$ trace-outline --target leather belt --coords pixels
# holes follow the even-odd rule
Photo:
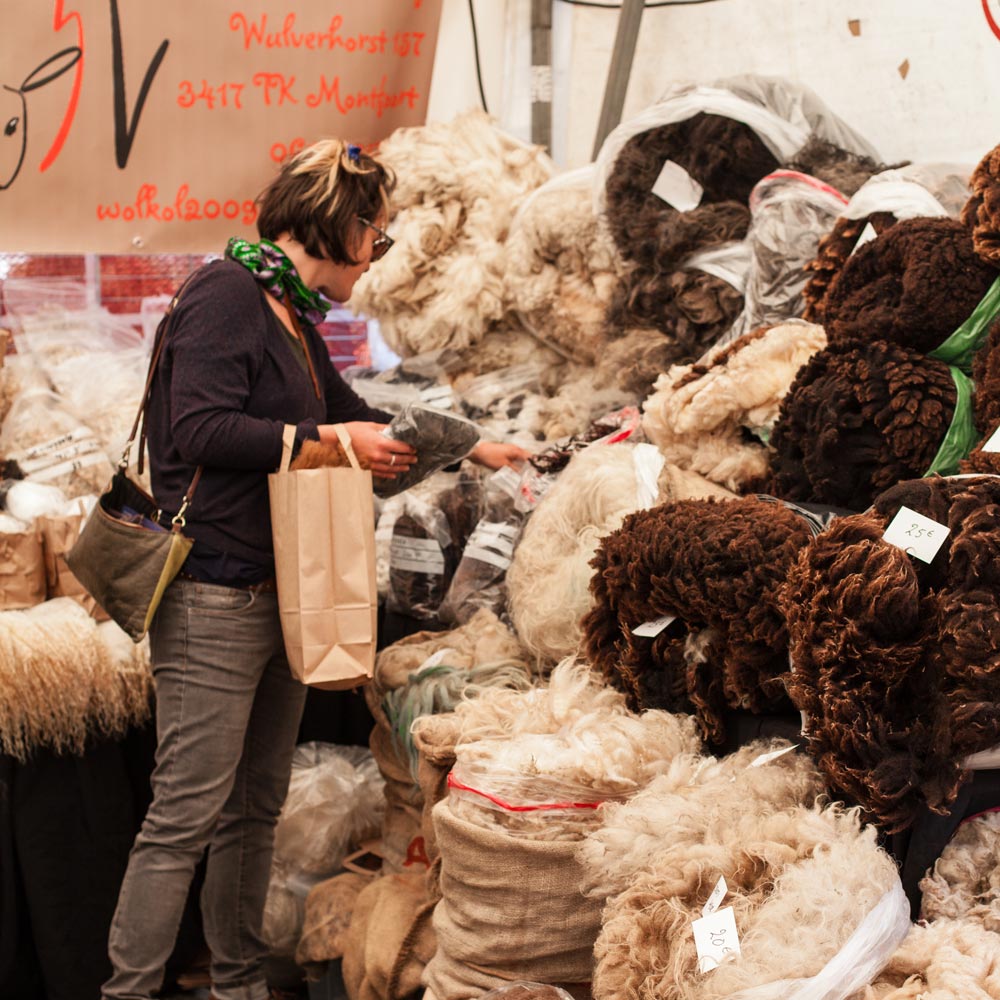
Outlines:
[[[185,571],[181,571],[177,573],[177,578],[193,582],[228,587],[231,589],[243,590],[258,593],[276,593],[277,589],[276,579],[272,577],[256,583],[243,585],[239,584],[221,584],[199,578]]]

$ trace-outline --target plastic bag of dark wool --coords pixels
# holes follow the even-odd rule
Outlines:
[[[747,239],[751,252],[751,261],[747,276],[743,311],[722,341],[726,342],[765,325],[770,326],[801,315],[803,308],[803,292],[807,277],[804,267],[815,255],[821,238],[826,235],[847,204],[847,198],[834,188],[809,175],[787,170],[778,170],[762,179],[750,194],[751,224]]]
[[[592,193],[594,166],[590,165],[554,177],[525,198],[515,214],[504,247],[506,259],[505,277],[509,301],[529,332],[573,361],[591,364],[597,360],[608,338],[603,315],[624,268],[604,219],[594,213]]]
[[[379,496],[390,497],[408,489],[442,469],[461,460],[475,447],[480,437],[480,431],[476,424],[465,418],[422,403],[408,405],[393,418],[383,433],[389,438],[411,445],[417,452],[417,462],[404,471],[397,473],[394,480],[375,480],[375,490]]]
[[[389,556],[389,581],[386,601],[389,610],[417,618],[434,620],[445,595],[467,539],[479,518],[483,499],[482,477],[478,469],[464,469],[458,473],[438,473],[413,491],[403,494],[406,503],[393,524]]]
[[[598,1000],[629,996],[651,1000],[792,1000],[845,1000],[867,985],[885,965],[910,930],[909,909],[893,860],[878,845],[876,828],[862,825],[857,811],[838,805],[758,810],[751,799],[718,836],[693,846],[672,846],[668,835],[648,868],[635,874],[624,891],[608,900],[595,950],[593,996]]]
[[[770,442],[770,472],[761,490],[788,500],[824,503],[860,511],[868,507],[876,495],[901,480],[933,473],[953,474],[978,440],[973,413],[973,382],[958,368],[891,343],[858,341],[835,342],[813,355],[798,373],[782,403]]]
[[[465,349],[477,343],[507,312],[504,275],[504,244],[514,210],[522,198],[553,176],[555,166],[541,147],[528,144],[502,131],[489,116],[477,109],[458,116],[450,122],[398,129],[379,145],[379,160],[394,172],[396,179],[389,232],[396,241],[392,251],[358,281],[350,301],[351,309],[379,320],[386,343],[403,357],[446,347]]]
[[[313,742],[300,745],[295,750],[288,793],[276,826],[271,876],[264,918],[263,936],[274,953],[293,954],[301,931],[305,900],[314,885],[338,872],[347,853],[361,842],[377,835],[384,807],[381,779],[369,749]]]
[[[811,540],[814,526],[788,506],[752,496],[728,500],[680,500],[630,515],[618,530],[603,539],[592,563],[591,607],[582,620],[585,653],[610,683],[627,694],[631,707],[694,712],[704,738],[713,745],[725,742],[725,708],[764,714],[790,709],[784,687],[788,639],[778,601],[779,590],[800,549]]]
[[[439,618],[448,625],[466,624],[478,610],[485,608],[499,615],[505,613],[507,604],[506,576],[527,517],[516,505],[516,492],[510,488],[507,477],[494,474],[486,483],[484,507],[481,517],[469,537],[439,610]]]
[[[661,371],[670,363],[682,363],[695,360],[729,330],[743,309],[746,277],[750,262],[750,246],[744,238],[697,251],[682,260],[676,268],[665,274],[645,272],[638,268],[628,271],[616,288],[608,308],[606,322],[616,336],[635,327],[651,327],[662,333],[665,350]]]
[[[713,348],[695,364],[673,366],[657,378],[651,395],[643,402],[643,431],[669,461],[736,492],[766,475],[769,467],[769,440],[783,400],[801,367],[827,343],[822,327],[793,319],[773,327],[754,331],[729,344]]]
[[[508,795],[512,804],[539,804],[538,796],[570,789],[590,797],[575,801],[592,803],[612,795],[629,796],[666,768],[674,755],[695,751],[698,744],[690,719],[655,712],[639,717],[628,712],[620,695],[603,687],[584,664],[568,661],[554,669],[549,686],[522,693],[495,691],[456,706],[456,761],[449,795],[434,807],[433,820],[440,856],[442,897],[434,911],[433,924],[439,946],[422,979],[432,994],[441,1000],[458,1000],[521,978],[544,983],[581,983],[590,981],[593,943],[600,927],[600,904],[582,897],[582,871],[574,855],[582,833],[596,823],[593,807],[506,809],[495,800]],[[458,773],[478,781],[490,798],[458,788]]]
[[[801,714],[808,748],[835,792],[858,804],[887,831],[904,830],[923,809],[945,814],[968,777],[966,758],[1000,744],[1000,717],[995,696],[1000,650],[995,593],[997,572],[992,555],[1000,527],[1000,478],[988,476],[907,480],[880,494],[866,513],[839,518],[802,550],[778,598],[789,636],[790,668],[785,687]],[[940,544],[937,550],[916,548],[920,532]]]

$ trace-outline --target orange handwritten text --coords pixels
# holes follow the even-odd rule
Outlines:
[[[335,75],[328,83],[325,75],[321,75],[320,84],[316,91],[306,95],[305,102],[308,107],[314,108],[324,104],[333,104],[340,113],[345,114],[356,109],[365,108],[373,110],[378,118],[387,110],[405,104],[408,108],[413,109],[420,96],[414,87],[388,94],[385,89],[387,77],[383,76],[379,84],[369,90],[345,94],[341,92],[340,77]]]
[[[252,47],[268,48],[288,48],[331,51],[339,48],[349,53],[385,54],[388,39],[384,29],[375,34],[364,33],[342,34],[343,18],[340,14],[332,16],[328,29],[321,31],[296,31],[296,14],[292,12],[286,15],[280,29],[269,30],[267,13],[263,14],[255,21],[251,21],[245,13],[238,12],[231,15],[228,25],[233,32],[241,32],[244,49],[249,51]]]
[[[196,103],[201,102],[209,109],[216,107],[242,109],[242,92],[245,84],[229,82],[211,86],[204,78],[199,87],[194,81],[186,80],[180,81],[177,102],[180,107],[185,108],[193,107]]]
[[[172,203],[161,203],[158,199],[158,188],[152,184],[141,184],[134,202],[123,204],[119,201],[96,205],[97,221],[127,221],[150,220],[165,222],[193,222],[223,218],[249,225],[256,221],[257,207],[252,199],[233,199],[221,200],[212,198],[202,199],[192,197],[188,184],[181,184]]]

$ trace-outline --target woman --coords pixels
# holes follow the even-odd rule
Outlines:
[[[392,179],[384,167],[357,147],[329,139],[306,149],[285,165],[260,199],[259,245],[232,239],[224,260],[208,263],[182,288],[146,409],[152,491],[166,513],[177,512],[199,466],[203,469],[187,513],[186,532],[195,542],[181,573],[165,594],[149,632],[157,705],[157,748],[153,800],[132,851],[111,930],[109,948],[114,973],[102,990],[105,1000],[140,1000],[154,995],[162,983],[196,865],[209,851],[201,905],[215,1000],[265,1000],[269,995],[261,964],[267,949],[260,936],[275,826],[288,786],[291,762],[306,691],[289,673],[278,617],[266,476],[279,465],[284,424],[295,424],[297,446],[307,439],[335,442],[334,423],[345,423],[357,456],[377,476],[392,478],[417,460],[413,449],[380,433],[390,415],[368,407],[340,378],[315,327],[333,301],[347,301],[356,280],[392,246],[385,232]],[[515,445],[480,444],[471,457],[494,469],[526,457]]]

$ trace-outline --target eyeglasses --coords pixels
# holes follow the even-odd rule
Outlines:
[[[377,235],[372,244],[372,250],[370,260],[373,262],[380,260],[388,251],[393,246],[394,240],[383,229],[364,218],[358,216],[358,221],[373,230]]]

